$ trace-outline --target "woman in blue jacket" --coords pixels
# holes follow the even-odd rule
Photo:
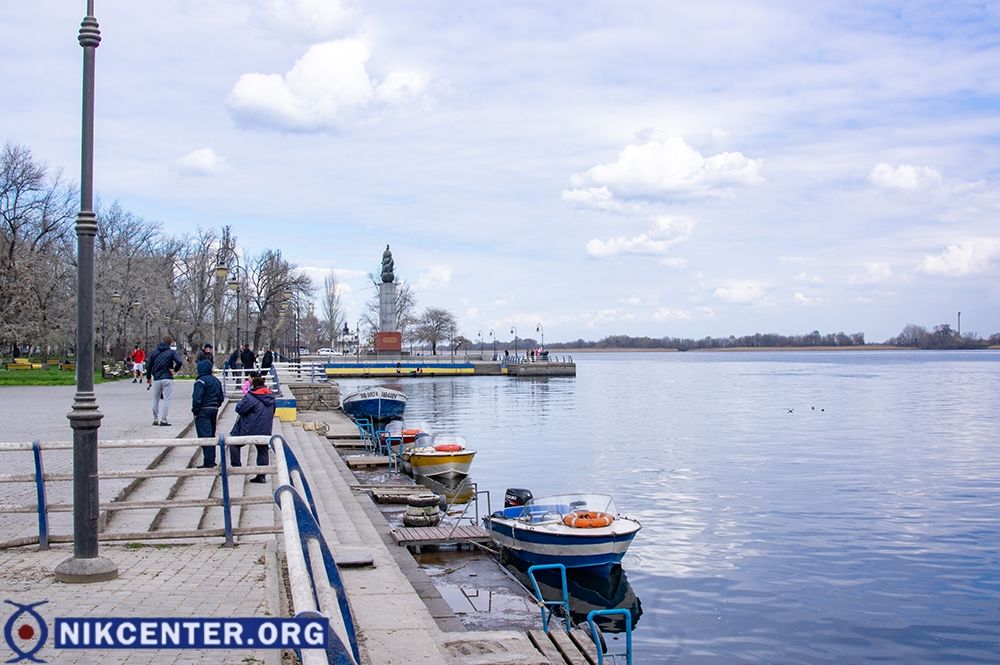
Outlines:
[[[239,418],[231,433],[234,436],[265,435],[271,436],[275,406],[275,396],[266,386],[264,377],[257,376],[253,379],[252,388],[242,399],[235,408]],[[269,462],[268,445],[255,444],[256,450],[256,466],[267,466]],[[230,446],[230,462],[233,467],[241,466],[241,457],[242,445]],[[265,483],[267,478],[259,473],[248,481],[255,483]]]

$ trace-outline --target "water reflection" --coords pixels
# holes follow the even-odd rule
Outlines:
[[[614,566],[607,577],[582,569],[567,569],[567,588],[569,597],[571,621],[574,625],[586,623],[590,611],[607,609],[625,609],[629,611],[634,630],[642,614],[641,602],[628,580],[626,573],[621,566]],[[545,600],[562,598],[561,573],[557,570],[535,570],[535,578]],[[625,617],[621,615],[595,617],[595,622],[605,633],[620,633],[626,630]],[[530,565],[512,558],[504,563],[506,567],[529,591],[533,586],[527,572]]]
[[[470,475],[463,478],[445,478],[437,479],[425,476],[417,476],[413,479],[419,484],[427,487],[439,495],[444,495],[447,499],[449,504],[455,505],[466,504],[473,498],[476,486]]]

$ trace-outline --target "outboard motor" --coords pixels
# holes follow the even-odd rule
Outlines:
[[[504,502],[504,508],[523,506],[533,499],[533,495],[531,491],[527,489],[512,488],[508,488],[505,493]]]

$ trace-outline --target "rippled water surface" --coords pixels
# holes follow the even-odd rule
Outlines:
[[[432,421],[437,431],[461,432],[478,451],[472,472],[481,489],[491,490],[496,508],[506,487],[527,487],[537,495],[577,490],[613,494],[620,511],[638,517],[644,525],[623,565],[643,610],[634,635],[638,663],[1000,663],[1000,352],[816,352],[579,354],[577,378],[517,379],[502,377],[428,378],[397,382],[409,397],[407,416]],[[342,381],[343,390],[371,382]]]

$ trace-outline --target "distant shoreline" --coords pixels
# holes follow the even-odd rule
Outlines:
[[[893,351],[920,350],[915,347],[904,347],[880,344],[872,344],[870,345],[842,346],[790,346],[756,347],[697,348],[686,351],[691,353],[700,352],[765,352],[772,351],[791,352],[814,351],[882,351],[889,350]],[[671,348],[634,348],[607,347],[603,348],[568,348],[550,349],[550,353],[557,355],[565,353],[649,353],[656,352],[679,353],[679,349]]]

